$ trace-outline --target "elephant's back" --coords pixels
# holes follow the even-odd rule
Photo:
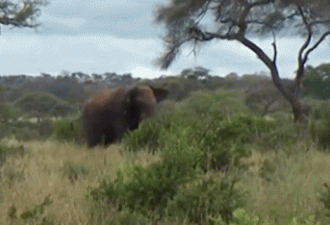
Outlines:
[[[121,109],[118,108],[121,107],[121,103],[124,99],[126,94],[126,90],[122,88],[118,88],[114,90],[104,91],[99,92],[94,95],[87,100],[84,107],[84,115],[95,112],[99,112],[106,109],[112,108],[116,111]]]

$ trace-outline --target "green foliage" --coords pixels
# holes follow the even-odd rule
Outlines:
[[[327,212],[327,216],[330,217],[330,188],[328,184],[326,183],[324,183],[324,187],[326,190],[320,193],[319,198],[319,200],[323,203],[324,207],[325,208]]]
[[[142,213],[142,214],[152,216],[150,215],[160,216],[163,214],[168,202],[176,193],[180,184],[184,182],[188,177],[189,175],[184,167],[180,167],[180,164],[174,164],[162,162],[148,165],[147,167],[135,166],[126,171],[118,171],[115,180],[108,180],[104,179],[97,188],[91,190],[90,195],[94,201],[102,201],[106,200],[109,204],[115,205],[119,210],[125,208]]]
[[[179,140],[172,136],[176,140],[171,140],[169,144],[164,146],[162,154],[161,161],[147,165],[146,167],[135,165],[127,167],[123,170],[118,170],[114,180],[104,179],[99,186],[89,192],[92,199],[97,202],[104,201],[117,207],[119,211],[126,208],[132,211],[138,212],[150,218],[157,218],[163,216],[169,200],[175,196],[181,184],[188,182],[197,176],[200,172],[197,167],[201,153],[200,150],[186,142],[187,139]]]
[[[235,210],[239,207],[243,206],[244,202],[243,193],[235,187],[237,180],[235,177],[231,177],[220,175],[206,175],[193,181],[183,184],[174,198],[170,201],[168,209],[169,216],[184,218],[187,221],[196,224],[213,224],[212,217],[222,217],[227,223],[232,220],[234,210]]]
[[[326,120],[321,120],[317,121],[312,121],[310,129],[312,137],[316,143],[317,142],[323,149],[328,149],[330,146],[329,134],[330,132],[330,121]]]
[[[46,5],[48,1],[42,0],[37,0],[39,1],[31,0],[27,0],[23,2],[19,1],[19,2],[16,1],[5,0],[1,1],[0,6],[3,10],[3,14],[1,16],[1,21],[0,23],[4,25],[9,25],[17,27],[30,27],[30,28],[39,26],[39,25],[36,21],[36,19],[39,15],[40,9],[41,7]]]
[[[52,133],[52,122],[48,120],[44,120],[38,123],[31,122],[29,121],[25,121],[21,120],[23,121],[17,121],[5,124],[0,124],[0,139],[6,137],[10,138],[13,137],[18,140],[20,141],[39,140],[44,140],[48,138],[49,138]]]
[[[17,109],[14,105],[10,103],[4,103],[6,102],[1,103],[0,101],[0,122],[4,122],[5,123],[9,122],[9,120],[16,120],[19,114]]]
[[[281,147],[280,145],[293,144],[296,140],[296,136],[292,126],[287,125],[285,121],[281,123],[275,119],[267,119],[251,115],[237,93],[225,91],[211,92],[203,92],[195,93],[192,97],[174,107],[164,112],[160,112],[153,118],[141,124],[139,129],[127,135],[124,140],[124,144],[128,150],[137,151],[141,149],[158,150],[162,151],[173,148],[175,151],[180,152],[193,146],[199,151],[197,165],[205,171],[212,169],[220,170],[224,169],[230,165],[238,165],[241,157],[248,156],[253,148],[256,147],[265,150]],[[182,148],[178,148],[179,141]],[[187,146],[182,147],[185,142]]]
[[[234,223],[233,221],[232,225],[255,225],[259,224],[259,218],[256,216],[251,215],[247,213],[244,209],[240,208],[238,209],[237,209],[233,212],[234,218]],[[266,225],[265,223],[262,225]]]
[[[257,216],[249,214],[244,208],[237,208],[233,213],[233,222],[228,223],[230,224],[224,222],[221,216],[217,217],[213,219],[214,223],[214,225],[227,225],[225,224],[232,225],[272,225],[268,222],[260,222],[260,218]],[[287,224],[290,225],[320,225],[320,223],[316,222],[315,215],[311,215],[306,218],[301,220],[296,219],[298,218],[294,218]]]
[[[65,116],[69,114],[74,112],[74,109],[66,102],[49,93],[36,92],[34,93],[27,94],[17,99],[15,103],[17,107],[19,107],[23,112],[33,114],[39,119],[42,117],[47,116]]]
[[[100,202],[102,203],[95,203],[91,209],[91,213],[90,224],[109,225],[107,224],[116,225],[143,225],[150,224],[146,216],[144,216],[140,213],[133,211],[133,212],[127,209],[124,209],[120,211],[117,211],[116,207],[114,205],[104,204],[104,202]]]
[[[316,98],[320,99],[324,99],[326,100],[330,98],[330,75],[329,77],[330,71],[330,63],[326,63],[328,64],[322,64],[316,67],[317,68],[309,67],[307,70],[307,72],[303,80],[304,88],[306,89],[305,93],[310,96]]]
[[[248,91],[245,98],[245,102],[249,108],[257,113],[262,116],[268,115],[268,114],[280,111],[289,111],[290,107],[289,103],[284,98],[281,94],[276,88],[273,83],[269,80],[262,83],[257,86],[256,87],[256,82],[254,82],[253,87],[249,87],[253,90]]]
[[[81,123],[80,119],[76,119],[64,118],[66,119],[61,119],[54,121],[54,126],[53,137],[55,140],[64,141],[73,141],[77,143],[81,143],[83,138],[82,136],[81,129]]]
[[[297,218],[293,218],[291,222],[287,225],[321,225],[320,223],[316,221],[316,219],[315,215],[311,215],[306,218],[302,220],[298,220]]]

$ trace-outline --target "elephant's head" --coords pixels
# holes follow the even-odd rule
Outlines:
[[[141,121],[153,116],[157,103],[165,98],[169,91],[159,88],[155,88],[151,86],[141,85],[142,86],[137,86],[128,90],[124,103],[125,114],[126,116],[129,130],[133,130],[136,129]]]

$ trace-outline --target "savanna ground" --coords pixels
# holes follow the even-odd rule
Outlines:
[[[290,118],[285,115],[274,115],[271,120],[260,117],[247,109],[238,93],[227,91],[197,93],[182,103],[165,102],[154,118],[142,124],[138,130],[126,136],[122,144],[115,144],[108,147],[98,147],[92,150],[73,141],[50,139],[43,141],[18,141],[13,138],[3,139],[0,160],[0,216],[1,224],[217,224],[245,225],[270,224],[329,224],[330,191],[325,184],[330,184],[330,157],[326,143],[321,146],[320,140],[326,140],[329,134],[327,129],[327,118],[323,117],[298,134]]]
[[[45,209],[43,213],[37,212],[33,219],[36,224],[40,223],[45,218],[55,224],[93,224],[90,218],[89,208],[90,204],[87,199],[87,191],[89,187],[93,187],[97,185],[105,174],[112,176],[120,168],[125,164],[136,160],[141,166],[158,159],[156,155],[144,154],[145,153],[138,154],[138,159],[132,154],[128,154],[122,151],[120,145],[113,145],[107,148],[91,150],[71,143],[66,143],[54,141],[41,141],[20,142],[13,140],[5,140],[2,142],[17,147],[25,146],[23,152],[9,156],[1,169],[1,210],[1,221],[6,221],[6,224],[23,224],[27,221],[20,218],[23,213],[30,212],[49,198],[51,202]],[[11,211],[14,206],[17,210],[16,215],[17,219],[10,217],[15,217],[15,215],[10,216]]]

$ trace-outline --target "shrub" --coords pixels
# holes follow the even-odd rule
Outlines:
[[[111,180],[105,178],[97,188],[91,190],[89,194],[95,202],[100,202],[105,201],[109,204],[116,206],[119,211],[126,209],[137,212],[149,217],[162,217],[167,206],[169,200],[173,198],[177,192],[180,185],[191,180],[197,176],[199,172],[196,168],[198,164],[200,151],[187,143],[176,139],[169,142],[173,144],[166,145],[162,155],[162,161],[151,164],[145,167],[134,165],[118,171],[115,179]]]
[[[324,183],[324,186],[326,190],[320,193],[319,198],[319,199],[323,204],[326,211],[327,216],[330,217],[330,188],[328,184],[326,183]]]
[[[249,155],[253,146],[257,146],[263,149],[272,149],[278,147],[279,143],[288,144],[294,143],[296,136],[291,127],[282,125],[278,128],[279,121],[275,120],[268,120],[260,117],[256,117],[244,111],[244,105],[235,93],[219,91],[211,94],[206,92],[196,93],[184,102],[163,113],[159,112],[155,117],[141,124],[139,129],[130,133],[125,137],[124,142],[127,149],[133,151],[137,151],[140,149],[148,149],[152,151],[159,150],[163,151],[166,145],[168,149],[172,143],[175,149],[175,140],[178,139],[183,142],[196,146],[203,154],[199,163],[205,171],[212,169],[220,170],[225,168],[232,163],[237,166],[240,158]]]
[[[110,180],[104,179],[97,188],[91,190],[89,195],[91,196],[93,200],[99,202],[104,200],[109,204],[115,205],[120,210],[127,208],[132,211],[136,211],[146,216],[154,215],[157,216],[162,216],[169,200],[175,195],[180,184],[186,181],[189,177],[189,173],[187,173],[187,168],[181,167],[179,165],[161,162],[157,163],[151,164],[146,167],[139,166],[135,166],[124,172],[119,170],[117,173],[116,179]]]
[[[27,127],[23,127],[25,128],[17,129],[13,130],[13,133],[16,140],[21,141],[27,141],[36,140],[40,139],[39,134],[39,132],[35,129],[30,129]]]
[[[148,219],[140,213],[136,212],[131,212],[130,210],[126,209],[120,210],[122,211],[117,211],[116,207],[112,205],[106,204],[105,205],[103,202],[99,203],[93,204],[93,207],[91,209],[91,215],[90,220],[88,224],[109,225],[109,224],[114,225],[142,225],[151,224],[153,223],[148,223]]]
[[[190,98],[182,103],[178,103],[175,107],[173,103],[165,104],[162,109],[159,109],[157,114],[151,119],[140,124],[139,129],[129,133],[124,139],[123,141],[128,150],[135,151],[150,147],[154,150],[163,147],[162,143],[166,142],[165,135],[169,132],[177,132],[176,135],[181,135],[180,130],[186,127],[191,127],[194,123],[202,121],[203,122],[207,120],[211,123],[211,119],[221,120],[225,117],[228,118],[234,111],[238,111],[244,109],[244,104],[240,102],[238,96],[232,92],[226,92],[221,91],[217,92],[200,92],[196,93]],[[223,107],[222,104],[230,103],[231,107]],[[212,118],[208,116],[212,114]]]
[[[232,220],[234,210],[244,205],[243,193],[236,189],[235,185],[238,180],[234,177],[218,175],[206,175],[191,182],[186,183],[182,185],[174,199],[170,201],[168,209],[169,215],[173,217],[179,217],[195,224],[214,224],[211,217],[220,217],[224,219],[227,224]]]
[[[54,121],[54,127],[53,138],[60,141],[67,141],[69,142],[73,141],[79,143],[83,142],[82,141],[81,123],[79,119],[73,119],[65,118],[67,119],[62,119]]]
[[[314,121],[311,124],[310,130],[311,134],[313,140],[319,144],[321,148],[326,149],[330,147],[330,141],[329,137],[330,129],[330,120],[320,119],[322,120]]]
[[[8,138],[14,137],[18,140],[21,141],[40,140],[44,140],[50,137],[52,133],[53,128],[52,123],[50,120],[43,120],[38,123],[34,123],[29,121],[14,121],[10,123],[4,124],[0,124],[0,140],[1,138],[10,137]]]

